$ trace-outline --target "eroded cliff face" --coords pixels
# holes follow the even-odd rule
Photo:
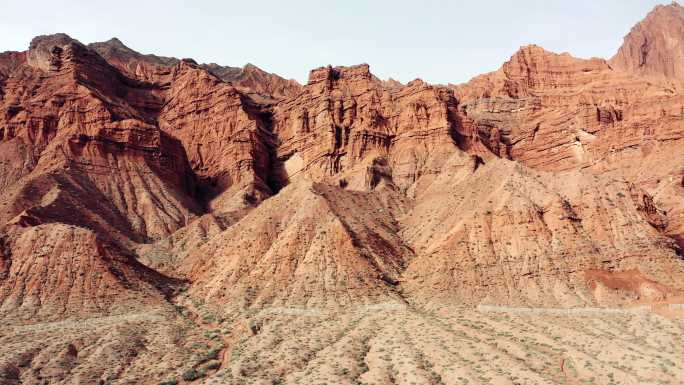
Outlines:
[[[279,99],[294,96],[301,90],[301,86],[296,81],[285,79],[275,74],[269,73],[251,64],[246,64],[243,68],[238,67],[222,66],[215,63],[201,64],[200,66],[225,82],[228,82],[242,91],[266,99]],[[111,64],[133,77],[149,81],[153,81],[158,78],[159,73],[178,64],[181,60],[170,57],[165,57],[149,54],[145,55],[137,52],[126,46],[118,38],[113,38],[107,41],[89,44],[88,46],[99,54]]]
[[[479,141],[501,157],[517,160],[530,167],[550,171],[588,169],[599,174],[607,174],[626,179],[652,194],[659,206],[668,211],[671,220],[666,230],[672,236],[681,240],[682,204],[679,182],[684,174],[684,155],[680,150],[684,133],[683,95],[679,87],[669,83],[655,82],[634,74],[614,70],[602,59],[583,60],[548,52],[537,46],[522,47],[499,71],[478,77],[466,84],[455,87],[461,101],[461,111],[464,115],[463,134]]]
[[[458,149],[454,134],[459,123],[456,114],[457,102],[452,92],[443,87],[429,85],[417,79],[405,86],[386,86],[370,73],[368,64],[351,67],[326,67],[313,70],[303,92],[296,97],[279,103],[275,108],[273,130],[281,142],[276,151],[278,159],[283,162],[283,177],[288,180],[304,177],[359,189],[375,188],[373,165],[379,162],[387,162],[395,184],[405,191],[422,173],[430,173],[434,168],[433,162],[439,162],[443,155]]]
[[[684,99],[675,58],[681,35],[658,33],[663,21],[678,23],[679,6],[660,7],[632,32],[616,59],[582,59],[525,46],[498,70],[458,86],[435,86],[417,79],[407,84],[375,78],[367,65],[316,68],[303,87],[249,65],[241,69],[136,53],[115,39],[86,46],[64,34],[36,37],[26,52],[0,53],[0,318],[9,322],[10,331],[0,335],[0,383],[109,383],[113,380],[150,384],[192,373],[229,379],[280,382],[361,381],[395,383],[395,367],[375,361],[398,334],[408,337],[406,318],[419,330],[429,324],[461,346],[463,341],[490,341],[468,321],[446,330],[447,321],[470,310],[479,323],[485,313],[467,309],[480,305],[551,307],[629,307],[646,304],[670,317],[667,306],[684,298],[684,151]],[[529,382],[569,382],[561,359],[562,378],[548,361],[531,369],[521,364],[531,355],[508,347],[521,345],[516,338],[500,351],[487,342],[471,354],[498,353],[491,361],[520,368]],[[453,374],[450,363],[426,365],[455,355],[443,343],[421,346],[416,336],[406,342],[420,364],[407,370],[434,384]],[[327,350],[349,351],[360,363],[318,377]],[[641,66],[629,67],[638,39],[647,40]],[[504,317],[491,317],[492,336],[500,338]],[[257,359],[261,351],[282,351],[278,359]],[[653,381],[670,382],[678,373],[665,373]],[[657,369],[651,361],[641,369],[650,376]],[[548,345],[540,344],[539,356],[548,356]]]
[[[36,228],[49,229],[60,223],[87,229],[93,237],[56,232],[83,244],[114,250],[133,275],[149,283],[148,268],[165,274],[152,285],[162,298],[161,288],[185,278],[193,282],[188,293],[224,310],[291,304],[340,307],[380,301],[443,302],[569,306],[623,304],[645,298],[637,284],[616,298],[601,291],[615,272],[649,283],[649,301],[662,301],[682,290],[678,243],[683,237],[680,145],[684,132],[683,96],[678,86],[613,68],[603,59],[582,60],[533,46],[524,47],[499,69],[458,87],[434,86],[417,79],[407,84],[376,79],[367,65],[314,68],[305,87],[288,87],[252,66],[237,70],[133,52],[117,40],[86,46],[65,35],[36,37],[27,52],[0,54],[1,125],[0,220],[6,238],[3,267],[7,272],[13,261],[32,260],[33,251],[20,241]],[[13,285],[6,298],[28,297],[22,285]],[[77,270],[79,261],[57,258]],[[56,245],[64,240],[45,238]]]
[[[170,73],[170,85],[165,94],[165,104],[158,116],[159,127],[180,140],[187,153],[192,167],[201,182],[200,191],[209,204],[222,194],[221,201],[232,198],[239,190],[243,195],[237,198],[237,206],[242,201],[249,204],[256,204],[273,192],[268,185],[271,165],[270,160],[272,141],[268,120],[259,107],[236,89],[190,61],[181,61]]]
[[[270,149],[265,147],[268,133],[261,122],[261,107],[251,104],[247,97],[206,71],[183,60],[172,67],[154,69],[152,81],[131,77],[110,64],[94,51],[65,35],[36,37],[27,53],[5,53],[1,59],[2,87],[0,137],[0,221],[2,232],[18,238],[36,226],[63,223],[88,229],[100,243],[122,250],[123,260],[136,257],[132,251],[140,243],[148,243],[168,237],[204,213],[221,193],[225,202],[217,212],[239,210],[255,204],[272,193],[265,180],[270,163]],[[32,258],[30,250],[25,253],[16,241],[7,244],[8,266],[20,266],[22,258]],[[12,285],[3,301],[16,297],[19,308],[27,295],[18,283]],[[86,249],[94,244],[79,245],[87,239],[79,236],[71,240],[75,246]],[[48,306],[56,297],[50,297],[36,303]],[[83,301],[97,301],[101,291]],[[68,258],[59,261],[69,267],[73,260]],[[107,313],[107,306],[92,306]],[[131,272],[144,266],[132,264]],[[44,293],[52,289],[45,287],[36,289]],[[104,258],[102,268],[106,268],[109,258]],[[50,244],[64,241],[50,238]]]
[[[611,66],[615,69],[654,78],[667,79],[678,82],[684,81],[684,43],[681,38],[684,33],[684,9],[677,2],[673,2],[669,5],[658,5],[640,22],[632,28],[628,35],[624,38],[624,42],[617,53],[610,61]]]
[[[154,111],[160,107],[162,101],[143,84],[125,77],[101,58],[76,41],[60,36],[46,36],[35,39],[28,53],[28,61],[11,72],[4,87],[2,140],[1,146],[3,199],[6,203],[2,216],[6,221],[33,205],[41,205],[42,196],[33,187],[44,193],[54,190],[57,195],[74,194],[74,190],[54,181],[58,178],[70,179],[83,190],[96,191],[102,197],[96,205],[103,206],[102,212],[114,211],[127,222],[135,239],[160,237],[183,226],[196,209],[187,197],[192,191],[193,179],[184,150],[178,141],[159,130],[154,124]]]
[[[220,232],[195,251],[187,251],[187,274],[194,281],[193,294],[225,313],[266,306],[345,306],[351,303],[393,302],[405,298],[432,306],[451,302],[548,306],[616,305],[638,301],[662,301],[683,289],[677,278],[683,274],[675,243],[664,234],[670,219],[639,186],[574,164],[550,169],[553,173],[539,172],[506,159],[518,153],[500,153],[470,113],[469,104],[459,106],[452,90],[417,82],[389,87],[374,78],[366,65],[350,67],[326,67],[312,71],[309,82],[299,97],[281,102],[274,107],[273,132],[279,141],[276,151],[277,161],[282,162],[282,177],[289,185],[236,224]],[[580,62],[567,55],[554,55],[532,46],[504,68],[500,89],[483,91],[510,100],[539,98],[559,112],[578,101],[573,82],[592,88],[596,72],[611,70],[602,59]],[[614,295],[607,295],[615,271],[634,281]],[[296,231],[290,224],[299,223]]]
[[[469,121],[466,125],[471,131],[466,133],[475,137],[500,156],[519,160],[532,167],[548,170],[564,170],[600,163],[608,152],[621,153],[636,145],[665,143],[671,139],[681,137],[681,97],[675,88],[652,83],[643,78],[611,70],[604,60],[598,59],[585,60],[573,58],[567,54],[557,55],[536,46],[522,47],[499,71],[475,78],[467,84],[455,87],[461,99],[461,110]]]

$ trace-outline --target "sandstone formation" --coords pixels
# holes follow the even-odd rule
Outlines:
[[[679,82],[684,81],[684,43],[681,38],[684,33],[684,9],[677,2],[673,2],[669,5],[658,5],[643,20],[633,27],[629,34],[625,37],[624,42],[617,53],[610,61],[611,66],[616,69],[650,77],[670,79]]]
[[[214,63],[200,65],[205,69],[224,81],[232,84],[245,92],[259,95],[263,97],[282,98],[296,95],[301,87],[296,81],[284,79],[277,75],[266,72],[251,64],[246,64],[243,68],[218,65]],[[113,38],[107,41],[89,44],[89,48],[93,49],[109,62],[129,75],[147,80],[153,80],[160,69],[173,67],[181,61],[177,58],[163,57],[150,54],[144,55],[137,52],[124,45],[119,39]]]
[[[194,283],[191,293],[221,308],[227,314],[233,306],[239,309],[268,305],[277,306],[346,306],[353,304],[380,302],[387,299],[402,300],[394,289],[403,270],[412,253],[398,235],[398,226],[385,202],[376,194],[357,191],[348,191],[337,187],[303,181],[299,181],[286,187],[275,197],[266,201],[235,225],[213,237],[207,244],[190,253],[186,263]]]
[[[113,38],[107,41],[92,43],[87,46],[96,52],[105,59],[112,65],[129,74],[143,76],[147,73],[153,72],[156,67],[172,67],[180,61],[175,58],[159,56],[151,54],[144,55],[135,51],[127,46],[117,38]]]
[[[314,68],[303,86],[250,65],[240,68],[137,53],[116,39],[85,45],[64,34],[35,37],[26,52],[0,52],[0,319],[7,325],[0,333],[0,384],[141,384],[456,383],[676,383],[684,371],[675,361],[682,349],[671,342],[682,334],[680,302],[684,299],[684,92],[679,58],[684,41],[684,10],[676,4],[658,7],[630,32],[614,59],[579,59],[531,45],[520,48],[500,69],[459,85],[431,85],[419,79],[406,83],[375,78],[368,65]],[[639,367],[617,364],[606,349],[628,355]]]
[[[454,157],[418,198],[415,208],[402,219],[403,237],[417,254],[404,273],[404,290],[414,298],[429,298],[432,302],[447,303],[458,297],[467,302],[539,307],[618,303],[624,299],[594,297],[586,291],[585,272],[597,270],[607,273],[636,269],[667,287],[681,289],[680,277],[684,274],[680,258],[675,255],[676,245],[650,223],[662,219],[662,213],[651,213],[659,218],[652,218],[642,202],[649,197],[628,183],[577,171],[551,174],[533,171],[507,160],[495,159],[475,169],[473,160]],[[668,289],[650,293],[650,300],[662,300],[670,293]],[[622,293],[630,301],[645,297],[640,293],[626,291]]]
[[[103,244],[92,231],[78,227],[55,223],[31,227],[17,236],[3,240],[3,249],[11,251],[11,255],[3,256],[3,265],[0,274],[3,278],[0,287],[0,300],[3,312],[10,313],[29,319],[62,319],[76,315],[83,316],[94,313],[127,312],[149,305],[163,303],[163,297],[156,287],[166,284],[164,277],[142,266],[131,257],[112,246]]]
[[[308,84],[295,96],[273,104],[243,93],[190,59],[176,60],[139,55],[116,40],[91,46],[109,56],[109,63],[93,50],[63,34],[36,38],[26,55],[4,53],[5,155],[3,220],[7,234],[20,234],[35,225],[61,222],[94,230],[98,237],[164,273],[196,282],[191,292],[213,303],[241,307],[294,303],[342,306],[375,298],[402,298],[410,292],[412,301],[445,296],[464,303],[525,303],[564,305],[594,303],[581,272],[637,270],[677,293],[677,246],[664,236],[680,240],[681,201],[676,194],[654,195],[661,178],[677,176],[676,161],[651,170],[647,176],[630,168],[635,147],[646,162],[658,162],[681,138],[680,114],[673,108],[681,99],[676,89],[613,69],[602,59],[581,60],[549,53],[536,46],[522,48],[502,69],[455,88],[429,85],[418,79],[405,85],[377,80],[366,65],[313,69]],[[510,158],[538,170],[559,172],[577,183],[572,188],[497,159]],[[320,242],[309,243],[328,212],[339,226],[323,229]],[[602,197],[609,184],[621,204],[606,212],[601,209],[615,203]],[[249,266],[267,265],[272,252],[275,271],[247,273]],[[323,263],[306,255],[332,262],[333,275],[312,267]],[[532,243],[511,246],[525,236],[520,223],[526,223]],[[621,222],[638,228],[617,232],[611,226]],[[296,238],[288,240],[287,223],[296,223]],[[548,210],[566,222],[553,223],[543,215]],[[311,199],[311,203],[290,212],[285,207]],[[648,114],[655,105],[672,106],[671,110]],[[379,211],[352,202],[358,198],[372,203]],[[22,85],[35,81],[34,92],[27,96]],[[73,103],[89,103],[74,117]],[[314,224],[312,236],[305,236],[305,222]],[[501,191],[484,202],[484,191]],[[617,97],[610,89],[617,83],[623,90]],[[348,295],[351,276],[359,282]],[[508,241],[492,232],[516,236]],[[19,153],[25,162],[8,161]],[[626,179],[616,185],[606,178]],[[438,281],[424,286],[426,276]],[[285,286],[255,283],[288,282]],[[245,303],[246,291],[256,298]],[[295,265],[278,267],[286,259]],[[345,265],[362,270],[345,272]]]
[[[374,188],[375,182],[368,185],[366,180],[373,180],[373,163],[383,157],[393,171],[392,181],[405,191],[423,174],[434,172],[436,165],[457,149],[454,136],[459,123],[456,114],[457,102],[452,92],[443,87],[429,85],[417,79],[403,87],[387,87],[370,73],[367,64],[351,67],[326,67],[312,70],[307,84],[297,97],[279,103],[275,108],[273,130],[280,141],[277,151],[277,159],[283,163],[283,175],[286,180],[293,180],[304,176],[333,184],[348,185],[355,189]]]
[[[248,186],[249,191],[244,192],[244,199],[252,203],[256,203],[272,192],[268,185],[271,165],[270,151],[272,138],[259,107],[246,96],[230,85],[223,82],[215,76],[191,62],[183,60],[169,74],[169,87],[165,94],[165,103],[157,118],[160,129],[179,139],[185,149],[192,167],[200,181],[200,193],[208,200],[226,192],[230,193]]]
[[[608,174],[631,182],[653,195],[658,206],[668,212],[667,233],[681,242],[684,211],[680,185],[683,175],[684,152],[679,151],[684,133],[683,95],[679,88],[669,84],[654,82],[636,75],[614,70],[602,59],[581,60],[573,58],[567,54],[557,55],[536,46],[522,47],[499,71],[478,77],[466,84],[455,87],[461,101],[460,109],[464,117],[462,135],[482,144],[501,157],[517,160],[530,167],[548,171],[587,169],[599,174]]]
[[[238,189],[256,185],[258,190],[236,193],[238,209],[261,199],[258,191],[271,192],[254,169],[265,175],[270,153],[259,146],[258,137],[250,147],[251,136],[258,135],[258,128],[246,111],[247,98],[209,73],[185,62],[180,62],[173,68],[157,73],[158,78],[152,83],[130,78],[109,64],[95,52],[65,35],[37,37],[26,55],[3,53],[3,73],[7,75],[3,83],[1,144],[2,170],[0,181],[2,187],[0,215],[5,233],[19,234],[41,224],[65,223],[90,229],[103,241],[123,249],[123,253],[134,259],[131,251],[139,243],[167,237],[201,215],[207,202],[202,196],[217,195],[232,186]],[[188,111],[173,102],[205,97],[209,105],[216,104],[218,109],[209,110],[199,105]],[[9,264],[23,255],[13,242],[7,245]],[[230,135],[230,142],[225,136],[196,139],[191,131],[207,127],[204,136]],[[199,149],[202,144],[217,158],[204,159]],[[208,80],[218,85],[216,90],[201,89]],[[223,127],[211,125],[215,121],[225,122]],[[19,286],[12,286],[12,291],[21,290]],[[22,291],[5,296],[22,295]]]
[[[279,76],[265,71],[252,64],[247,64],[241,68],[235,67],[220,66],[214,63],[204,64],[201,66],[221,79],[234,85],[247,93],[253,93],[264,96],[269,96],[276,99],[279,99],[296,96],[301,90],[301,85],[294,80],[290,79],[285,79]]]
[[[168,136],[154,126],[154,118],[150,111],[159,101],[152,95],[147,95],[139,84],[123,76],[100,57],[79,43],[61,36],[36,38],[32,44],[37,52],[29,51],[29,60],[11,73],[4,88],[2,141],[0,155],[2,162],[3,207],[1,215],[5,222],[27,210],[42,210],[53,201],[75,198],[79,206],[99,205],[89,208],[94,215],[110,217],[103,221],[105,226],[120,225],[130,229],[134,239],[156,238],[183,226],[196,209],[188,197],[193,179],[184,150],[177,140]],[[77,223],[89,216],[84,214],[81,218],[77,216],[58,219]]]

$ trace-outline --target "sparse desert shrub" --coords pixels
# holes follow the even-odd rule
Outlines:
[[[222,349],[222,347],[217,347],[208,351],[205,357],[205,361],[214,360],[218,359],[220,353]]]
[[[183,373],[182,379],[186,381],[191,381],[204,377],[205,374],[194,369],[191,369]]]

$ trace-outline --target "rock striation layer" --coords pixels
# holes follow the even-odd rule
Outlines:
[[[304,176],[329,183],[348,185],[358,189],[363,188],[368,178],[372,179],[373,165],[385,161],[392,170],[393,181],[400,189],[407,190],[420,175],[432,172],[436,163],[456,149],[454,135],[459,124],[456,114],[457,102],[452,91],[444,87],[429,85],[419,79],[400,87],[387,87],[370,73],[368,64],[350,67],[323,67],[311,71],[308,83],[297,97],[281,102],[274,108],[273,129],[280,141],[277,151],[277,159],[283,163],[284,179],[291,180]]]
[[[530,167],[548,171],[587,169],[599,174],[606,174],[625,179],[652,194],[657,204],[669,213],[670,222],[666,231],[681,242],[683,230],[682,226],[683,206],[679,184],[684,174],[681,164],[684,160],[680,147],[684,138],[683,94],[678,86],[667,83],[653,82],[641,76],[614,70],[602,59],[585,60],[573,58],[567,54],[554,54],[536,46],[522,47],[499,71],[479,76],[466,84],[454,87],[460,98],[464,122],[462,135],[479,142],[501,157],[517,160]]]
[[[675,321],[646,314],[638,329],[622,321],[636,310],[674,318],[682,312],[673,306],[684,298],[684,94],[678,60],[684,26],[681,6],[658,7],[632,31],[614,59],[579,59],[531,45],[523,47],[497,70],[456,86],[431,85],[417,79],[406,84],[373,76],[368,65],[315,68],[304,87],[250,65],[238,68],[138,53],[116,39],[85,45],[64,34],[35,37],[26,52],[0,52],[0,317],[7,327],[0,333],[0,384],[49,383],[287,383],[444,383],[454,378],[477,382],[573,383],[573,374],[591,383],[670,383],[681,376],[673,362],[678,352],[667,341],[681,329]],[[558,308],[578,307],[610,316],[566,318],[579,322],[558,322]],[[614,352],[623,351],[642,360],[634,368],[614,365]],[[506,313],[511,307],[534,308],[534,318]],[[643,326],[658,329],[659,337],[645,345]],[[480,367],[489,365],[497,377],[486,378]],[[536,342],[527,345],[514,332]],[[582,367],[571,362],[585,356]]]
[[[669,5],[658,5],[643,20],[633,27],[629,34],[625,37],[624,42],[617,53],[610,61],[611,66],[616,69],[649,77],[670,79],[679,82],[684,81],[684,43],[681,38],[684,33],[684,9],[677,2],[673,2]]]
[[[560,306],[621,303],[625,300],[591,294],[603,272],[635,271],[667,289],[648,297],[656,301],[679,291],[676,241],[681,240],[681,201],[670,181],[678,175],[675,147],[682,136],[679,88],[613,69],[602,59],[582,60],[550,53],[535,45],[522,48],[499,70],[457,87],[433,86],[418,79],[406,84],[376,79],[366,64],[348,67],[322,67],[311,71],[308,84],[289,97],[263,96],[262,84],[236,87],[195,61],[141,55],[115,40],[88,46],[61,34],[35,38],[27,52],[2,54],[2,185],[0,217],[6,238],[7,263],[29,257],[19,241],[37,227],[64,224],[88,230],[96,240],[76,236],[76,242],[105,245],[120,254],[132,273],[144,275],[147,268],[193,282],[189,292],[215,306],[240,312],[252,307],[297,305],[335,307],[382,301],[440,302],[445,298],[462,303],[527,304]],[[636,157],[650,166],[648,174],[633,167]]]
[[[296,95],[302,87],[294,80],[287,80],[277,75],[266,72],[252,64],[246,64],[243,68],[238,67],[222,66],[214,63],[200,65],[205,69],[224,81],[232,84],[245,92],[259,95],[265,97],[277,99]],[[131,76],[150,81],[155,80],[161,69],[173,67],[182,61],[176,58],[158,56],[151,54],[143,55],[126,46],[118,38],[113,38],[107,41],[88,44],[89,48],[93,49],[109,62]]]

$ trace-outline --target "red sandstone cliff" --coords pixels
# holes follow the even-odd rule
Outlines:
[[[213,63],[200,65],[222,80],[230,83],[246,92],[269,97],[280,98],[293,96],[298,93],[301,87],[296,81],[284,79],[277,75],[265,72],[252,64],[248,64],[241,68],[237,67],[223,66]],[[154,80],[159,69],[173,67],[181,61],[177,58],[163,57],[150,54],[144,55],[137,52],[124,45],[119,39],[113,38],[105,42],[92,43],[87,46],[97,52],[111,64],[132,76],[148,80]]]
[[[463,135],[483,144],[499,156],[516,160],[536,169],[552,171],[579,169],[588,169],[598,174],[608,174],[623,178],[649,191],[669,214],[668,233],[677,239],[682,240],[682,201],[672,196],[679,196],[679,185],[684,173],[681,164],[684,156],[678,149],[684,136],[683,94],[678,87],[651,81],[638,75],[613,70],[601,59],[582,60],[573,58],[567,54],[557,55],[535,46],[522,47],[499,71],[478,77],[466,84],[455,87],[461,101],[461,111],[465,118]]]
[[[678,256],[684,235],[681,144],[684,137],[683,94],[680,85],[601,59],[578,59],[534,46],[523,47],[498,70],[456,87],[434,86],[417,79],[407,84],[377,79],[366,65],[312,69],[307,86],[299,86],[250,65],[237,69],[136,53],[115,39],[86,46],[64,34],[36,37],[26,52],[0,53],[0,221],[3,281],[0,296],[4,307],[39,314],[78,312],[75,304],[95,312],[108,312],[110,298],[120,295],[119,309],[140,295],[164,302],[166,287],[177,281],[154,272],[191,280],[189,293],[220,308],[237,310],[274,304],[315,304],[337,306],[388,300],[428,303],[511,303],[560,306],[625,303],[639,298],[657,301],[682,289],[683,266]],[[623,297],[595,296],[597,281],[620,274],[658,284],[646,294],[633,284]],[[51,278],[53,262],[69,272],[83,272],[77,288],[67,287]],[[652,31],[650,18],[677,19],[678,6],[658,8],[636,31]],[[48,260],[36,257],[36,241],[51,247]],[[80,251],[77,258],[63,250],[68,243]],[[649,65],[672,79],[677,74]]]
[[[684,34],[684,9],[677,2],[673,2],[669,5],[658,5],[651,11],[644,20],[635,25],[624,39],[624,43],[617,53],[609,62],[615,69],[651,77],[668,79],[680,82],[684,79],[684,42],[682,38]]]

